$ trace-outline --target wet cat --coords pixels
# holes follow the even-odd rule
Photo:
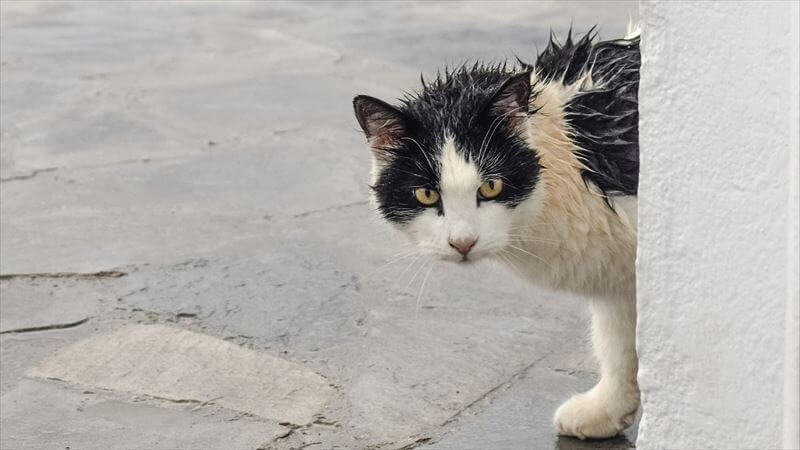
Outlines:
[[[448,71],[395,106],[369,96],[357,96],[354,100],[355,114],[372,150],[374,199],[381,216],[407,234],[425,252],[453,261],[466,262],[482,258],[496,258],[513,266],[531,280],[588,297],[592,316],[592,342],[600,367],[600,381],[588,392],[571,397],[555,412],[554,423],[559,434],[588,438],[612,437],[632,424],[640,402],[637,380],[635,277],[636,231],[636,198],[638,178],[638,126],[639,38],[636,30],[620,40],[598,42],[593,30],[574,42],[571,33],[562,46],[554,37],[533,64],[464,66]]]

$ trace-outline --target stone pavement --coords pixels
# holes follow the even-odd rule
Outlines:
[[[553,436],[550,417],[561,400],[593,385],[595,367],[586,346],[586,314],[578,299],[533,287],[488,263],[465,267],[435,262],[425,283],[428,260],[398,257],[410,247],[375,216],[368,202],[369,156],[350,109],[352,96],[360,92],[391,99],[417,86],[419,74],[472,58],[534,57],[536,45],[544,46],[550,26],[563,33],[572,21],[578,31],[600,22],[602,37],[619,37],[636,4],[560,3],[121,3],[38,3],[2,1],[0,34],[2,123],[0,149],[0,448],[561,448],[631,448],[635,433],[609,441],[585,442]]]

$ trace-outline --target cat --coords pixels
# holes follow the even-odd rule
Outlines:
[[[381,216],[410,237],[422,251],[443,259],[465,263],[484,258],[495,258],[515,268],[527,278],[551,287],[587,296],[592,316],[592,344],[600,369],[600,380],[590,391],[572,396],[555,411],[554,425],[558,434],[586,438],[609,438],[632,425],[641,400],[637,382],[635,266],[637,235],[638,134],[639,32],[631,29],[624,39],[599,42],[594,28],[575,41],[571,30],[563,45],[554,36],[533,63],[465,65],[445,72],[428,83],[423,78],[421,90],[402,99],[399,107],[361,94],[353,102],[357,121],[367,138],[373,161],[372,180],[373,199]]]

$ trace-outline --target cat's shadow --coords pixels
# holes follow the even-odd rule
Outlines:
[[[601,440],[581,440],[573,437],[559,436],[555,442],[555,450],[573,450],[596,449],[628,449],[635,448],[635,444],[626,435],[621,435],[614,438]]]
[[[574,450],[597,449],[633,449],[636,447],[635,442],[638,435],[638,429],[641,416],[641,408],[637,412],[635,421],[631,426],[621,434],[613,438],[608,439],[596,440],[592,439],[582,440],[572,437],[558,436],[554,444],[555,450]]]

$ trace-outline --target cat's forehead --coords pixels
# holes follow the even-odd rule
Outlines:
[[[442,145],[444,136],[449,135],[459,137],[474,132],[487,125],[484,111],[497,90],[513,73],[506,71],[504,67],[494,66],[463,68],[446,74],[429,83],[424,83],[420,91],[404,99],[403,112],[415,121],[420,133],[433,135]]]
[[[470,197],[481,182],[481,171],[474,160],[467,157],[464,152],[457,149],[458,145],[452,136],[447,136],[441,150],[439,159],[440,171],[439,187],[442,191],[443,197],[454,198],[466,195]]]

